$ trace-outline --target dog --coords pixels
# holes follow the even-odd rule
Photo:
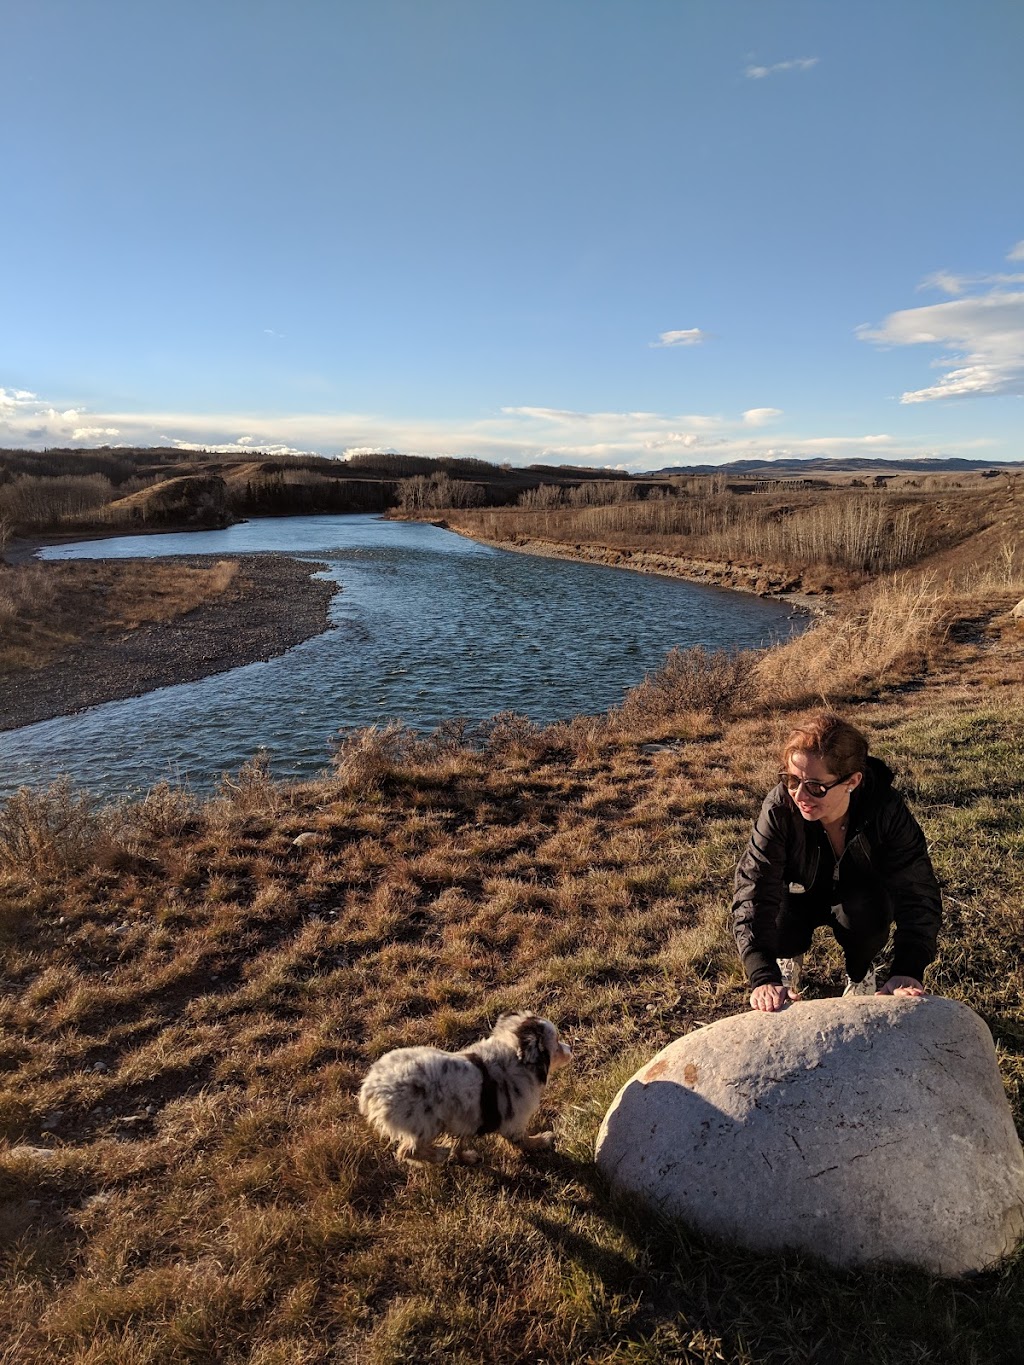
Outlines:
[[[552,1149],[555,1137],[551,1131],[528,1136],[526,1130],[537,1110],[549,1075],[567,1065],[573,1055],[551,1022],[530,1013],[502,1014],[490,1036],[455,1054],[428,1046],[398,1048],[383,1055],[371,1068],[361,1086],[358,1101],[360,1113],[385,1138],[398,1142],[397,1155],[402,1160],[441,1163],[449,1157],[434,1141],[445,1133],[456,1140],[450,1156],[470,1166],[481,1160],[477,1151],[465,1145],[466,1139],[495,1132],[526,1153]]]

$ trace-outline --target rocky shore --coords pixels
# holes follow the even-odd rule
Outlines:
[[[311,577],[323,566],[277,554],[239,556],[239,570],[228,591],[178,618],[118,632],[103,631],[69,647],[57,660],[40,668],[19,670],[0,677],[0,730],[9,730],[175,684],[190,682],[247,664],[272,658],[330,627],[328,605],[338,585]],[[175,564],[208,567],[223,556],[175,557]]]

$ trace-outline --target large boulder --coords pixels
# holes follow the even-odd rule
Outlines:
[[[852,997],[799,1003],[777,1014],[750,1012],[720,1021],[671,1042],[622,1088],[601,1124],[596,1160],[614,1187],[718,1236],[758,1249],[798,1248],[844,1267],[878,1260],[910,1263],[947,1276],[979,1271],[1011,1252],[1024,1232],[1024,1157],[1004,1092],[991,1036],[983,1021],[963,1004],[939,998]]]

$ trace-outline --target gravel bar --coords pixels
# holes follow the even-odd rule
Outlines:
[[[80,711],[107,702],[137,696],[162,687],[189,682],[255,662],[268,660],[330,628],[328,605],[338,588],[335,583],[310,577],[325,565],[278,554],[235,555],[240,569],[226,594],[168,622],[147,624],[132,630],[100,632],[71,647],[50,665],[0,677],[0,730],[9,730]],[[205,568],[222,561],[225,555],[194,555],[154,561]]]

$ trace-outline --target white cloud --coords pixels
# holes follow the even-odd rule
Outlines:
[[[1007,259],[1013,262],[1020,261],[1024,261],[1024,240],[1021,240],[1013,247],[1007,255]]]
[[[819,63],[819,57],[811,57],[789,60],[769,65],[748,65],[745,70],[746,78],[759,80],[778,73],[810,70]]]
[[[37,401],[37,396],[30,391],[17,389],[9,389],[0,387],[0,415],[7,416],[16,413],[19,409],[27,407]]]
[[[703,343],[707,338],[707,333],[698,328],[692,328],[679,330],[667,331],[660,334],[658,341],[650,343],[650,347],[672,347],[697,345]]]
[[[770,407],[747,409],[742,415],[744,423],[749,426],[761,426],[782,416],[782,410]]]
[[[74,428],[71,438],[73,442],[97,442],[104,438],[117,437],[120,433],[119,429],[114,427],[85,426]]]
[[[957,298],[952,301],[893,313],[877,328],[866,326],[857,329],[857,336],[884,346],[934,345],[953,349],[934,363],[938,368],[949,367],[936,384],[902,394],[900,402],[907,404],[953,397],[987,396],[1003,394],[1024,394],[1024,292],[1009,292],[996,288],[984,294]]]
[[[261,442],[254,445],[251,438],[241,437],[237,441],[220,443],[192,442],[179,439],[166,439],[161,443],[183,451],[206,451],[223,454],[264,455],[278,456],[285,455],[307,455],[317,453],[311,450],[292,447],[284,443]]]
[[[183,450],[207,449],[252,459],[256,452],[280,455],[307,453],[403,452],[408,454],[470,456],[519,466],[533,463],[578,464],[637,470],[676,464],[715,464],[738,458],[834,456],[853,454],[906,458],[987,452],[985,440],[951,442],[874,433],[798,437],[777,431],[780,409],[752,408],[731,415],[609,411],[590,412],[530,405],[508,406],[482,419],[427,420],[393,419],[377,414],[338,413],[255,416],[251,413],[222,413],[86,411],[82,406],[60,408],[26,390],[0,389],[0,446],[32,448],[105,444],[173,446]]]

